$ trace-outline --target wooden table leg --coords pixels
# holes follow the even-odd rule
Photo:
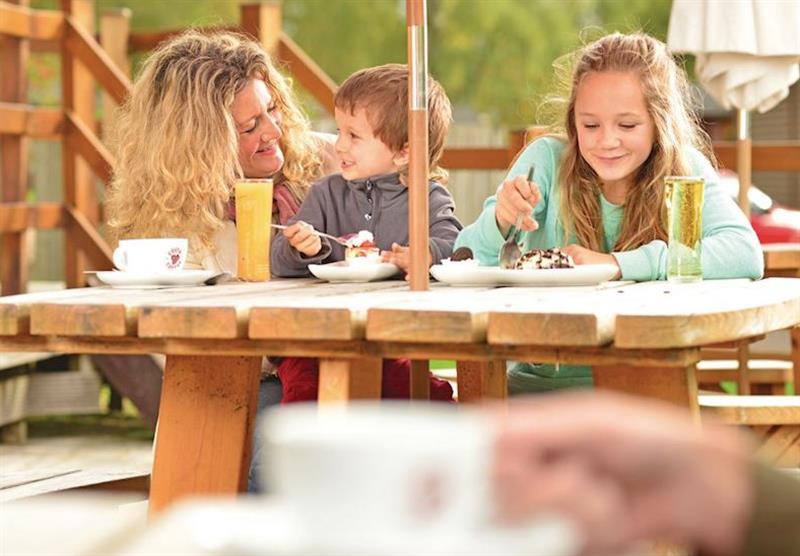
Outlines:
[[[472,403],[479,402],[484,399],[505,399],[507,395],[507,384],[506,365],[504,360],[491,360],[489,361],[457,361],[457,371],[458,399],[459,403]]]
[[[699,420],[699,409],[697,395],[696,364],[691,364],[685,367],[679,366],[650,367],[644,368],[632,366],[592,366],[594,387],[598,389],[605,389],[628,393],[669,402],[687,408]]]
[[[262,357],[182,356],[167,356],[162,389],[149,503],[151,516],[181,498],[196,494],[235,494],[246,489],[252,445],[252,437],[257,406]]]
[[[318,399],[320,403],[338,403],[353,399],[381,399],[382,369],[382,358],[367,358],[343,359],[321,359],[319,369],[319,390]]]
[[[410,398],[417,400],[430,400],[429,360],[411,360],[410,393]]]
[[[791,354],[793,365],[793,375],[794,395],[800,395],[800,325],[790,328],[791,346]]]

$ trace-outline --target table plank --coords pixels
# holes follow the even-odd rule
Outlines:
[[[492,290],[485,288],[454,288],[437,285],[428,291],[410,292],[401,300],[369,308],[367,314],[366,337],[370,341],[460,343],[475,343],[484,341],[486,336],[486,326],[488,310],[482,300],[482,295]]]
[[[0,336],[10,336],[30,333],[30,312],[33,304],[45,302],[56,297],[63,299],[75,298],[82,296],[87,288],[78,288],[80,289],[59,290],[18,295],[12,296],[0,297]]]
[[[492,344],[517,345],[577,346],[600,346],[612,342],[614,337],[616,309],[620,292],[632,282],[607,282],[596,286],[547,288],[507,288],[493,293],[493,307],[488,316],[487,341]]]
[[[615,346],[621,348],[663,348],[705,345],[755,336],[800,324],[800,280],[784,278],[770,278],[755,282],[736,280],[711,280],[693,284],[644,283],[625,288],[620,300],[616,322]]]
[[[403,281],[386,281],[366,284],[329,284],[327,288],[319,287],[301,297],[290,298],[286,296],[261,300],[251,308],[248,335],[252,339],[339,340],[349,340],[362,339],[364,335],[367,308],[376,304],[390,302],[408,295],[408,284]]]

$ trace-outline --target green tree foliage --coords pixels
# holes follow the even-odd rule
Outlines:
[[[428,0],[429,64],[431,73],[442,82],[454,103],[471,106],[475,110],[492,114],[498,123],[515,126],[533,123],[541,119],[538,108],[545,95],[558,91],[552,66],[557,59],[604,32],[643,30],[665,40],[672,0]],[[282,0],[284,29],[335,81],[340,82],[356,69],[390,62],[406,62],[405,0]],[[96,0],[97,12],[126,6],[132,10],[132,28],[134,32],[174,29],[191,26],[229,25],[238,22],[239,6],[247,0]],[[33,8],[58,9],[56,0],[31,0]]]

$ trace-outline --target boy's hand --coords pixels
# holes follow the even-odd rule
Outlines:
[[[305,256],[310,257],[317,255],[320,251],[322,247],[320,236],[316,234],[312,225],[302,221],[298,221],[283,230],[283,234],[288,240],[290,245]]]
[[[381,253],[383,261],[393,263],[406,273],[406,279],[408,279],[408,273],[410,266],[410,250],[408,246],[402,246],[393,242],[391,251],[382,251]],[[432,262],[432,254],[429,248],[428,255],[428,267],[430,267]]]
[[[533,231],[538,228],[538,224],[531,216],[535,207],[541,199],[541,194],[537,185],[532,181],[528,181],[525,176],[518,176],[504,182],[498,192],[496,197],[495,216],[498,227],[503,236],[507,235],[510,228],[516,221],[518,214],[523,213],[524,217],[521,224],[521,229],[525,231]]]

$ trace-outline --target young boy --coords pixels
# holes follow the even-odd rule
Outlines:
[[[339,131],[335,147],[341,162],[341,173],[324,178],[312,187],[289,228],[274,238],[271,253],[272,271],[280,277],[309,276],[308,265],[341,261],[346,257],[343,246],[316,235],[316,231],[339,236],[366,230],[372,233],[384,260],[392,262],[404,271],[408,272],[408,193],[405,182],[408,160],[407,107],[408,90],[407,67],[398,63],[363,69],[350,76],[341,86],[335,96],[335,118]],[[454,214],[454,202],[448,191],[435,180],[429,183],[429,250],[432,265],[450,256],[455,239],[462,226]],[[429,162],[432,180],[445,179],[447,174],[438,165],[451,119],[451,105],[443,89],[434,79],[429,78]],[[283,384],[283,401],[317,400],[318,364],[317,359],[287,358],[279,365],[278,374]],[[383,398],[409,398],[409,360],[385,360],[384,364]],[[431,399],[451,400],[452,389],[447,382],[431,377]]]

